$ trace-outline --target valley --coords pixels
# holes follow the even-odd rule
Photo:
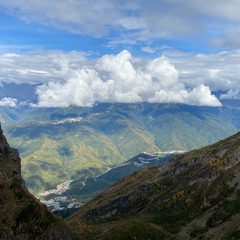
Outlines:
[[[239,234],[238,225],[240,219],[239,204],[240,132],[227,138],[195,150],[160,150],[155,152],[147,151],[116,165],[105,165],[105,169],[101,172],[86,172],[82,175],[75,178],[60,182],[56,186],[44,191],[40,201],[46,205],[57,215],[64,217],[66,221],[53,215],[36,199],[28,192],[21,177],[20,159],[17,150],[10,148],[4,136],[0,136],[1,144],[1,159],[0,164],[2,188],[6,193],[1,201],[11,201],[13,208],[9,208],[8,204],[3,205],[11,212],[7,220],[3,218],[1,222],[5,229],[0,235],[5,239],[6,234],[10,234],[10,229],[14,230],[11,234],[18,236],[23,233],[31,237],[53,236],[56,240],[60,234],[66,239],[97,239],[101,240],[114,239],[182,239],[238,239]],[[70,123],[64,123],[51,126],[63,126]],[[46,145],[48,151],[55,146]],[[25,123],[24,127],[28,127],[33,125]],[[48,128],[48,131],[57,131],[53,128]],[[60,225],[63,232],[57,232]],[[34,132],[40,136],[41,132]],[[33,211],[35,217],[31,216]],[[38,156],[35,151],[34,156]],[[30,230],[34,228],[34,233]]]
[[[237,132],[240,127],[240,110],[227,105],[223,107],[201,107],[176,104],[158,104],[140,103],[138,104],[97,104],[93,107],[45,108],[32,108],[26,107],[17,109],[1,108],[1,119],[4,130],[11,145],[19,150],[22,161],[22,174],[30,191],[35,194],[53,189],[60,184],[71,180],[82,182],[87,176],[92,177],[100,175],[110,168],[114,168],[142,152],[169,152],[173,150],[182,151],[187,151],[213,143]]]
[[[178,154],[182,154],[182,151],[173,151],[170,153],[146,153],[140,154],[134,157],[120,165],[113,168],[108,168],[103,174],[95,176],[87,176],[83,179],[75,180],[68,181],[57,186],[57,188],[46,191],[37,195],[41,202],[47,205],[49,209],[53,212],[65,217],[69,215],[64,212],[69,212],[71,213],[75,211],[92,199],[101,192],[109,187],[121,179],[128,175],[145,167],[161,163],[168,160],[172,157]],[[72,211],[68,211],[69,207],[68,203],[71,203],[73,208]]]

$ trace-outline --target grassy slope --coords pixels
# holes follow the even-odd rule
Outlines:
[[[240,201],[240,189],[239,185],[240,173],[240,133],[229,138],[204,148],[190,152],[184,155],[173,158],[170,162],[155,166],[146,168],[125,178],[102,193],[72,216],[69,220],[74,227],[81,233],[85,232],[85,236],[94,239],[216,239],[239,239]],[[82,225],[76,225],[76,222],[82,221]]]

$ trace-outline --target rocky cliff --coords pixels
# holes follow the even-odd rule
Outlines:
[[[77,236],[63,220],[52,215],[45,206],[38,201],[35,197],[30,194],[25,186],[24,181],[21,176],[21,171],[20,158],[17,150],[10,147],[6,139],[0,125],[0,200],[0,239],[3,240],[30,240],[34,239],[38,240],[42,239],[46,240],[73,239],[79,239]]]

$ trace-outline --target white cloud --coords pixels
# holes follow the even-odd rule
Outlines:
[[[149,99],[149,102],[160,103],[158,102],[167,103],[182,103],[190,105],[205,106],[220,106],[222,105],[219,101],[215,96],[211,94],[209,87],[205,86],[202,84],[199,86],[194,88],[190,91],[185,90],[187,89],[182,89],[176,92],[172,91],[167,91],[163,89],[160,89],[159,91],[155,93],[153,97]]]
[[[237,89],[235,90],[232,89],[230,90],[226,93],[221,95],[220,98],[221,99],[240,99],[240,89]]]
[[[18,54],[4,54],[0,55],[1,66],[0,71],[0,82],[13,82],[18,84],[22,83],[37,84],[45,83],[49,81],[64,81],[65,77],[71,76],[71,74],[75,74],[74,70],[79,67],[86,63],[86,60],[84,54],[79,52],[70,52],[66,54],[61,51],[40,51],[38,52],[30,53],[30,55]]]
[[[240,55],[240,51],[223,52],[208,55],[204,54],[188,55],[177,58],[168,58],[163,56],[153,59],[134,58],[129,51],[125,50],[116,55],[104,55],[98,59],[88,60],[83,53],[78,52],[44,51],[29,55],[9,54],[4,54],[0,55],[1,66],[0,71],[0,82],[5,83],[14,82],[18,84],[24,83],[37,84],[36,93],[38,97],[38,103],[34,106],[45,107],[61,107],[73,105],[82,106],[91,106],[98,102],[176,102],[197,105],[220,106],[220,101],[210,92],[217,91],[225,91],[221,98],[231,98],[240,99],[240,65],[239,61]]]
[[[145,46],[140,49],[144,52],[151,53],[151,54],[156,52],[157,49],[151,48],[153,47]]]
[[[153,38],[173,38],[181,36],[185,36],[194,33],[200,34],[214,32],[217,28],[221,32],[227,32],[235,26],[233,33],[240,30],[239,25],[240,17],[239,13],[240,3],[238,0],[229,1],[219,0],[212,0],[203,5],[202,0],[187,0],[183,1],[175,0],[168,1],[164,0],[132,1],[122,0],[83,0],[79,1],[75,0],[43,0],[39,1],[19,0],[14,1],[0,0],[0,4],[1,10],[26,22],[37,22],[44,25],[50,25],[76,34],[95,36],[102,36],[106,35],[114,29],[115,32],[119,31],[120,33],[124,32],[124,39],[134,40],[147,41]],[[236,44],[239,37],[233,34],[228,44]],[[224,44],[227,45],[228,39],[224,39]],[[123,40],[118,38],[119,41]]]
[[[165,102],[184,103],[194,105],[221,106],[217,98],[211,94],[209,87],[202,84],[198,85],[195,82],[196,87],[190,88],[182,83],[179,78],[179,72],[175,67],[166,57],[160,57],[149,61],[145,64],[137,64],[140,62],[134,60],[130,53],[125,50],[116,55],[105,55],[96,61],[86,61],[85,67],[80,66],[76,68],[63,71],[63,80],[59,81],[50,81],[37,87],[36,92],[38,96],[38,104],[33,106],[46,107],[66,107],[71,105],[84,106],[91,106],[97,102],[120,102],[125,103],[148,102]],[[66,71],[69,75],[64,75]],[[69,61],[68,66],[71,65]]]
[[[0,106],[3,107],[16,107],[17,105],[17,99],[13,98],[6,97],[0,100]]]
[[[221,106],[221,104],[217,98],[213,95],[211,95],[211,92],[208,86],[202,84],[194,88],[193,89],[189,94],[186,100],[189,105],[193,105],[208,106]]]
[[[37,106],[43,107],[76,105],[81,106],[91,106],[97,102],[178,102],[196,105],[206,105],[217,106],[221,104],[211,92],[216,91],[224,91],[220,99],[229,98],[240,99],[240,50],[211,54],[187,54],[166,45],[159,47],[152,47],[151,43],[155,41],[154,38],[171,38],[172,45],[180,35],[182,41],[193,34],[199,34],[200,38],[208,39],[213,46],[236,49],[240,47],[240,17],[239,13],[240,1],[211,0],[204,5],[202,0],[158,0],[139,1],[115,0],[48,0],[37,1],[21,0],[12,1],[0,0],[0,11],[19,18],[28,23],[35,22],[82,35],[88,35],[96,37],[107,35],[109,40],[108,47],[116,47],[116,45],[136,45],[141,41],[141,50],[150,53],[162,52],[164,56],[153,59],[134,58],[128,51],[123,51],[116,55],[106,55],[94,60],[87,60],[86,54],[78,52],[47,51],[41,50],[25,54],[8,54],[6,48],[12,46],[7,44],[0,48],[0,59],[1,63],[0,74],[0,83],[20,83],[38,84],[36,91],[38,98]],[[12,105],[17,102],[12,98]],[[21,50],[23,46],[15,46]]]
[[[196,82],[199,84],[203,84],[211,89],[211,91],[228,91],[232,89],[240,89],[240,65],[239,61],[240,53],[240,49],[235,51],[225,52],[219,52],[221,53],[206,55],[208,54],[200,54],[194,55],[179,59],[173,58],[172,62],[179,71],[179,77],[182,83],[192,88],[196,87]]]

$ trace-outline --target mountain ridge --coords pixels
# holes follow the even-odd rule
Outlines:
[[[240,132],[228,138],[211,145],[177,156],[166,162],[159,165],[148,167],[126,177],[103,192],[85,206],[71,216],[69,220],[76,229],[81,232],[82,230],[75,225],[75,220],[86,226],[85,231],[94,238],[94,234],[88,229],[96,229],[95,234],[102,236],[97,239],[129,239],[133,238],[140,239],[232,239],[239,239],[240,233],[238,223],[240,219],[240,148]]]
[[[10,147],[0,127],[0,186],[2,194],[0,198],[0,215],[1,239],[50,239],[78,239],[80,235],[82,239],[157,239],[187,240],[194,239],[211,239],[216,240],[223,239],[239,239],[240,235],[239,224],[240,216],[240,132],[218,142],[174,157],[168,161],[158,165],[150,166],[125,177],[97,196],[78,211],[68,218],[68,225],[62,220],[54,216],[36,199],[28,192],[21,176],[20,158],[17,150]],[[73,228],[74,232],[69,226]]]

